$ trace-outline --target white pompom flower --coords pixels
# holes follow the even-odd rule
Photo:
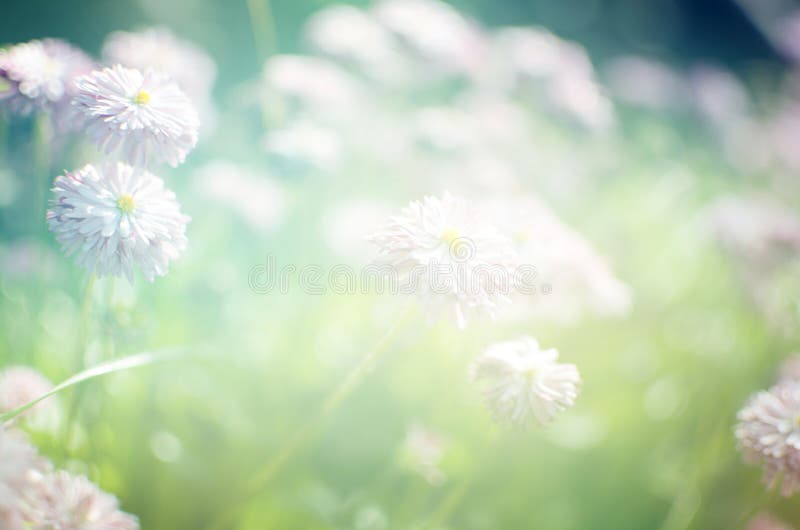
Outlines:
[[[84,476],[73,476],[63,470],[41,476],[35,488],[31,489],[25,499],[23,514],[28,529],[34,530],[139,530],[139,525],[136,518],[120,510],[116,497],[101,490]]]
[[[110,275],[119,277],[124,274],[132,283],[135,265],[149,281],[168,272],[169,262],[179,257],[188,244],[185,232],[189,217],[182,214],[174,193],[165,188],[162,179],[143,169],[117,162],[99,168],[89,164],[80,169],[56,178],[53,189],[54,196],[47,214],[49,227],[67,255],[74,255],[79,265],[101,277]]]
[[[0,109],[7,109],[12,113],[25,115],[38,110],[53,109],[62,102],[66,103],[74,93],[73,81],[75,77],[91,71],[93,64],[91,58],[82,51],[66,42],[58,39],[45,39],[21,43],[0,51]]]
[[[735,435],[739,446],[748,462],[761,464],[764,468],[765,480],[771,488],[781,483],[781,494],[788,496],[800,490],[800,383],[792,380],[785,380],[766,391],[762,391],[755,394],[738,414],[739,422],[735,429]]]
[[[552,421],[557,414],[573,406],[580,392],[581,378],[576,365],[557,362],[559,352],[553,348],[541,350],[537,341],[531,337],[524,337],[517,340],[500,342],[490,345],[474,362],[470,370],[472,379],[478,381],[488,381],[485,391],[485,402],[497,421],[517,425],[537,424],[543,426]]]
[[[466,325],[467,313],[471,311],[482,312],[493,316],[501,305],[508,302],[514,279],[516,255],[509,238],[500,233],[468,201],[445,192],[441,198],[429,196],[420,201],[413,201],[397,216],[391,217],[381,230],[368,238],[379,248],[380,256],[376,263],[390,267],[404,294],[417,293],[435,313],[441,310],[452,314],[458,326],[463,329]]]
[[[75,83],[79,92],[72,102],[83,114],[86,124],[85,130],[91,140],[107,153],[121,149],[127,161],[134,165],[144,165],[151,160],[162,161],[174,167],[184,162],[187,155],[196,145],[200,123],[197,112],[187,96],[170,77],[152,70],[141,71],[116,65],[78,78]]]

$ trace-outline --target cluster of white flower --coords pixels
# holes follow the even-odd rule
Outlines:
[[[75,255],[78,265],[99,276],[125,276],[132,282],[135,267],[150,281],[167,273],[169,262],[179,257],[187,246],[185,231],[189,218],[182,214],[174,193],[166,189],[162,180],[145,168],[150,163],[166,163],[173,167],[180,165],[197,143],[200,120],[194,104],[183,90],[189,91],[197,101],[208,102],[215,74],[214,62],[196,47],[178,39],[163,28],[135,33],[116,33],[111,35],[104,49],[104,57],[110,66],[94,68],[94,63],[86,54],[66,43],[52,39],[19,44],[0,52],[0,108],[16,114],[26,114],[35,110],[51,112],[58,121],[65,121],[62,115],[68,115],[72,128],[82,131],[90,141],[107,154],[115,153],[118,161],[90,164],[56,178],[50,209],[47,213],[48,225],[68,255]]]
[[[139,530],[137,518],[120,511],[116,497],[101,490],[84,476],[75,476],[63,471],[53,471],[50,463],[40,456],[22,433],[0,427],[0,521],[4,530]]]
[[[41,456],[23,433],[7,424],[0,426],[0,529],[9,530],[138,530],[139,526],[135,518],[120,511],[115,497],[102,491],[84,477],[71,475],[63,471],[54,471],[51,463]],[[22,366],[6,368],[0,375],[0,412],[10,412],[48,393],[52,388],[51,383],[35,370]],[[30,419],[52,403],[46,399],[16,418]]]
[[[771,487],[779,486],[783,495],[788,496],[800,490],[800,380],[796,376],[796,358],[791,358],[785,364],[778,382],[768,390],[757,392],[738,413],[739,422],[735,429],[735,435],[746,462],[763,465],[765,482]]]

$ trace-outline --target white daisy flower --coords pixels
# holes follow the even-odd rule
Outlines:
[[[93,72],[76,80],[78,94],[73,102],[86,118],[86,133],[101,149],[108,153],[121,148],[128,162],[139,166],[152,159],[165,162],[174,167],[184,162],[187,155],[196,145],[198,138],[199,119],[196,111],[189,99],[169,77],[151,70],[142,72],[118,65]]]
[[[216,65],[207,53],[193,43],[176,37],[169,29],[162,27],[154,27],[135,32],[115,31],[108,36],[103,46],[102,55],[107,64],[118,64],[143,71],[150,69],[171,77],[196,105],[209,100],[216,75]]]
[[[35,110],[50,109],[61,102],[65,103],[75,92],[73,82],[76,77],[92,71],[93,61],[82,51],[66,42],[56,39],[47,39],[42,41],[36,40],[15,45],[0,51],[0,107],[17,114],[29,114]]]
[[[792,380],[785,380],[766,391],[762,391],[755,394],[738,414],[739,422],[734,430],[739,446],[748,462],[761,464],[765,472],[765,480],[771,488],[781,482],[781,493],[787,497],[800,489],[800,383]]]
[[[12,366],[0,373],[0,411],[5,412],[15,409],[49,392],[52,388],[52,383],[37,371],[25,366]],[[46,399],[24,413],[26,414],[41,409],[49,403]]]
[[[23,513],[29,530],[139,530],[139,524],[135,517],[120,511],[116,497],[101,490],[84,476],[73,476],[63,470],[43,475],[26,497]]]
[[[470,369],[473,380],[485,380],[489,383],[485,392],[485,403],[498,421],[519,425],[536,424],[542,426],[550,422],[557,413],[573,406],[580,390],[581,379],[576,365],[557,363],[558,351],[554,349],[541,350],[537,341],[529,336],[518,340],[501,342],[490,345],[474,362]]]
[[[149,281],[168,272],[169,262],[177,258],[186,248],[187,242],[185,231],[189,218],[182,214],[174,193],[164,188],[163,180],[145,170],[120,163],[98,168],[90,165],[56,178],[53,189],[54,197],[47,215],[49,226],[67,255],[75,255],[78,265],[100,276],[126,276],[132,282],[134,265],[138,267]]]
[[[459,327],[465,328],[468,310],[477,310],[493,315],[498,307],[507,301],[513,281],[516,255],[508,238],[499,233],[468,201],[445,192],[442,197],[426,197],[421,201],[413,201],[397,216],[390,218],[382,230],[368,238],[378,246],[381,256],[377,263],[391,266],[404,293],[416,292],[431,306],[443,306],[452,313]]]

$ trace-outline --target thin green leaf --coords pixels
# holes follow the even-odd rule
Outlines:
[[[104,363],[85,370],[69,378],[53,388],[48,392],[17,408],[0,415],[0,422],[8,422],[26,411],[45,399],[79,383],[105,375],[130,369],[145,366],[175,358],[188,352],[184,347],[152,352],[144,352]]]

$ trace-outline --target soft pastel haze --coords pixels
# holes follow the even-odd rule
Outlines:
[[[551,0],[133,0],[25,1],[4,6],[0,24],[0,530],[733,530],[800,530],[800,5],[752,0],[596,0],[576,3]]]

